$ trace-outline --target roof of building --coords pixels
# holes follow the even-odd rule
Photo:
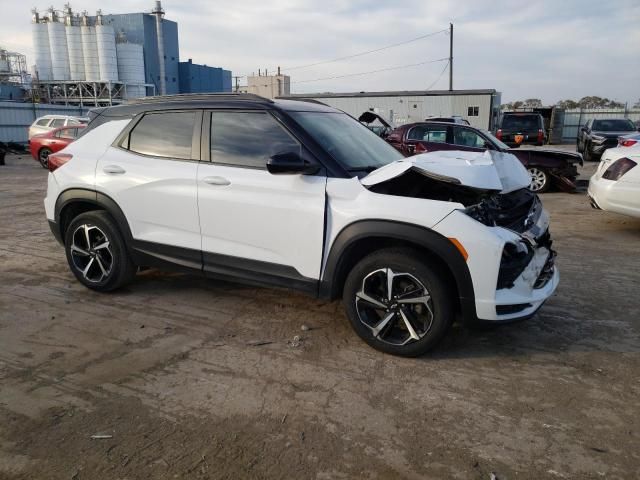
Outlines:
[[[357,92],[337,93],[328,92],[322,93],[290,94],[292,95],[278,97],[281,98],[340,98],[363,97],[389,97],[412,96],[441,96],[474,95],[493,95],[498,92],[494,89],[472,89],[468,90],[418,90],[396,91]]]

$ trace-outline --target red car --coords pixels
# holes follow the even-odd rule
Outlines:
[[[72,126],[67,126],[55,129],[45,133],[34,135],[29,141],[29,148],[34,159],[40,162],[43,168],[48,168],[48,158],[50,154],[61,150],[76,139],[80,133],[81,129],[85,128],[85,125],[74,125]]]

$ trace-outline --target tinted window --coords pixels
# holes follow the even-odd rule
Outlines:
[[[56,128],[56,127],[60,127],[65,125],[65,119],[63,119],[57,118],[59,119],[55,119],[52,121],[50,126]]]
[[[50,119],[41,119],[36,122],[36,125],[41,126],[47,126],[50,121]]]
[[[275,118],[265,112],[212,112],[211,123],[211,158],[213,162],[248,167],[265,168],[267,160],[272,156],[279,153],[295,152],[301,155],[301,145],[285,131]]]
[[[447,127],[443,125],[433,126],[420,125],[413,128],[409,131],[407,138],[410,140],[424,141],[440,143],[446,143]]]
[[[365,171],[377,168],[397,160],[404,158],[397,150],[353,118],[343,113],[315,112],[290,112],[290,116],[305,129],[308,134],[329,154],[347,170],[352,171]]]
[[[634,131],[635,129],[634,124],[630,120],[622,119],[607,119],[603,120],[593,120],[593,129],[599,131],[609,131],[613,132],[618,131]]]
[[[541,118],[539,115],[504,115],[502,123],[502,129],[519,130],[537,130],[542,127]]]
[[[469,129],[458,127],[454,127],[453,144],[463,146],[474,148],[485,148],[485,141],[483,137],[482,137],[474,131]]]
[[[196,112],[172,112],[170,113],[153,113],[145,115],[129,134],[129,150],[142,154],[179,159],[191,159],[193,132]]]

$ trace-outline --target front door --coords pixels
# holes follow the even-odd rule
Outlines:
[[[198,168],[198,201],[205,272],[288,286],[316,288],[320,273],[324,235],[326,178],[324,174],[310,175],[273,175],[266,170],[266,163],[271,156],[279,153],[294,152],[304,157],[310,155],[301,144],[271,113],[263,111],[213,111],[204,123],[210,134],[210,144],[202,148],[210,151],[210,162],[202,162]]]

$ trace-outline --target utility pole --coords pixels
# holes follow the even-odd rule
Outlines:
[[[235,82],[235,92],[237,93],[239,90],[239,80],[240,76],[234,76]]]
[[[449,65],[449,91],[453,91],[453,25],[451,22],[450,25],[449,33],[450,39],[450,44]]]

